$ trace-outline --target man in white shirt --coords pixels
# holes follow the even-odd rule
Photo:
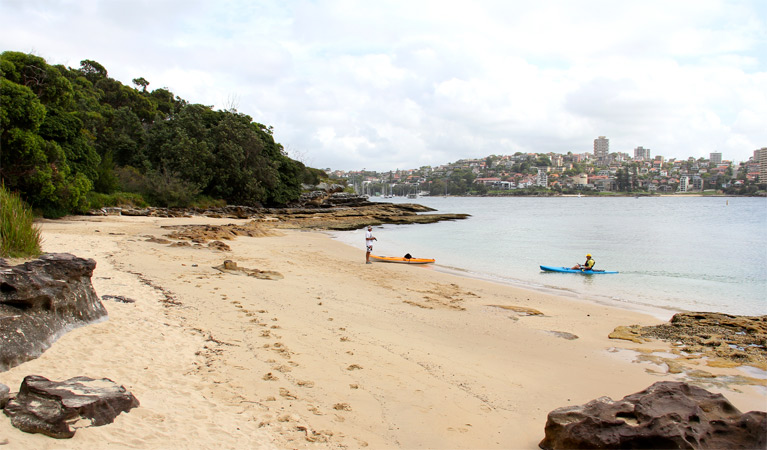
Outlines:
[[[378,240],[372,235],[372,226],[368,226],[365,238],[366,240],[366,264],[371,264],[370,259],[370,255],[372,251],[373,247],[372,245],[374,240]]]

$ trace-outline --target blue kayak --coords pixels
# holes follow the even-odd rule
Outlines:
[[[540,265],[541,270],[549,272],[572,273],[576,273],[588,275],[597,274],[617,274],[620,273],[616,271],[594,270],[589,270],[591,271],[573,269],[566,267],[562,267],[546,266]]]

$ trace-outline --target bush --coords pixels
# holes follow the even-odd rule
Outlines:
[[[34,218],[30,210],[23,202],[17,194],[7,191],[4,184],[0,184],[0,257],[24,257],[37,256],[42,254],[40,244],[41,240],[40,229],[33,224]]]
[[[127,166],[114,171],[123,190],[133,193],[138,193],[153,206],[172,207],[189,207],[201,191],[200,185],[183,180],[177,173],[167,170],[149,170],[146,174],[142,174],[138,169]]]
[[[137,193],[122,192],[118,192],[111,194],[104,194],[91,191],[87,194],[88,210],[92,210],[107,207],[146,207],[147,203],[141,195]],[[88,211],[83,210],[79,213],[84,213]]]
[[[207,196],[201,195],[196,198],[191,204],[192,207],[200,209],[217,208],[222,208],[227,206],[227,202],[222,199],[214,199]]]
[[[143,193],[144,197],[150,200],[153,205],[168,207],[188,207],[201,191],[197,184],[183,180],[176,173],[162,169],[161,171],[150,170],[146,177],[146,189]]]

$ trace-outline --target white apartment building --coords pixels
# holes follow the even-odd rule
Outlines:
[[[600,136],[594,140],[594,155],[598,163],[603,164],[607,162],[607,158],[609,154],[609,140],[604,136]]]
[[[681,176],[680,179],[679,185],[677,191],[678,192],[686,192],[689,190],[690,184],[690,177],[686,176]]]
[[[634,159],[637,160],[649,161],[651,159],[650,150],[651,149],[646,149],[641,146],[639,146],[634,149]]]
[[[548,186],[548,176],[546,170],[542,170],[541,168],[537,168],[538,171],[536,180],[536,184],[537,186],[546,187]]]

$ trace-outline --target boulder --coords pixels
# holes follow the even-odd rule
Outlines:
[[[72,438],[75,433],[74,429],[92,426],[100,426],[112,423],[121,412],[127,412],[139,405],[139,401],[123,387],[106,378],[96,379],[85,377],[76,377],[60,382],[51,381],[41,376],[31,375],[24,378],[17,396],[8,402],[4,410],[5,414],[10,417],[13,426],[28,433],[41,433],[54,438]]]
[[[107,312],[91,284],[91,277],[97,263],[92,259],[83,259],[70,254],[44,254],[37,259],[12,267],[5,261],[0,261],[0,371],[4,371],[21,363],[36,358],[63,334],[72,329],[101,320],[107,316]]]
[[[584,405],[559,408],[549,413],[545,429],[545,437],[538,445],[543,449],[596,448],[600,449],[637,448],[670,449],[764,449],[767,445],[767,413],[754,411],[743,414],[723,396],[683,382],[664,381],[655,383],[645,390],[625,397],[618,402],[603,396]]]
[[[10,392],[9,387],[1,383],[0,384],[0,409],[4,408],[5,406],[8,402],[10,398]]]

